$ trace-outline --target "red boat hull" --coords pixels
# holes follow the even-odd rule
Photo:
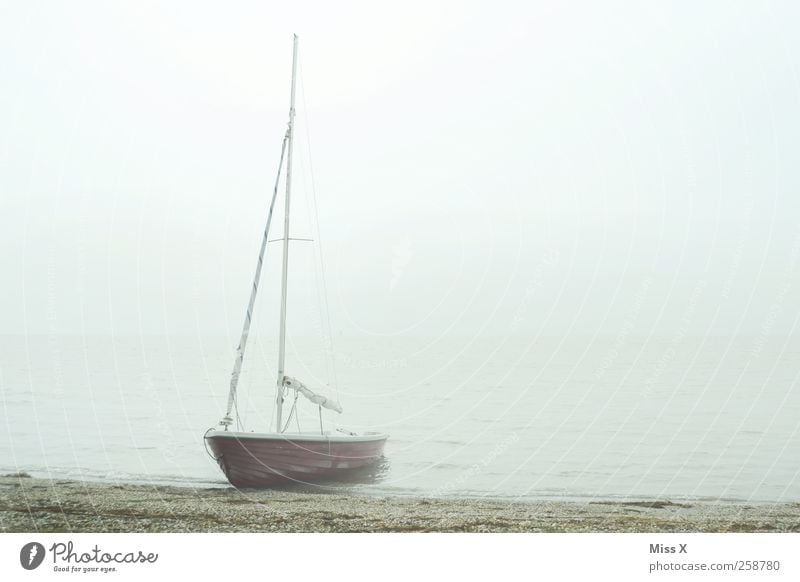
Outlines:
[[[354,471],[376,463],[382,456],[387,434],[349,435],[260,434],[219,431],[213,431],[205,437],[207,444],[229,482],[234,486],[243,488],[312,483],[340,478]]]

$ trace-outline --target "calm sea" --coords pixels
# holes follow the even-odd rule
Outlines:
[[[288,373],[341,400],[345,414],[326,418],[327,427],[387,431],[386,459],[374,481],[332,486],[385,494],[521,498],[654,497],[776,501],[800,501],[800,340],[781,337],[639,337],[551,338],[336,338],[332,350],[308,338],[291,343]],[[204,450],[202,435],[223,416],[235,340],[216,337],[6,337],[0,343],[0,417],[5,428],[0,444],[0,472],[24,471],[40,476],[203,486],[226,486],[222,474]],[[246,430],[267,431],[273,414],[274,343],[255,337],[245,365],[239,411]],[[313,431],[320,425],[315,406],[300,403],[299,428]]]

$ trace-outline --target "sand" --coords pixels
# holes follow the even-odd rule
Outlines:
[[[800,532],[800,503],[765,504],[745,503],[646,501],[558,501],[508,502],[493,500],[408,498],[266,490],[205,489],[135,484],[118,484],[65,480],[36,479],[23,474],[0,476],[0,531],[5,532]]]

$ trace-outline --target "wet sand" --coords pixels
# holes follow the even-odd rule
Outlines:
[[[800,503],[775,504],[650,501],[556,501],[512,502],[466,499],[435,499],[262,490],[210,489],[38,479],[22,474],[0,476],[0,531],[5,532],[800,532]]]

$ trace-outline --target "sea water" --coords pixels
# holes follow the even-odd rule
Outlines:
[[[326,490],[354,490],[378,494],[442,496],[482,496],[513,499],[566,498],[651,498],[780,501],[800,501],[800,341],[784,337],[583,337],[334,338],[333,343],[294,338],[289,344],[287,373],[342,402],[344,414],[325,413],[324,428],[388,432],[384,459],[375,475],[364,482],[326,485]],[[236,339],[190,336],[40,336],[3,336],[0,364],[1,473],[24,471],[36,476],[208,487],[227,486],[222,473],[204,449],[203,434],[224,415]],[[240,388],[238,415],[245,431],[271,431],[274,416],[275,344],[264,338],[252,338]],[[319,431],[318,408],[301,399],[289,430]]]

